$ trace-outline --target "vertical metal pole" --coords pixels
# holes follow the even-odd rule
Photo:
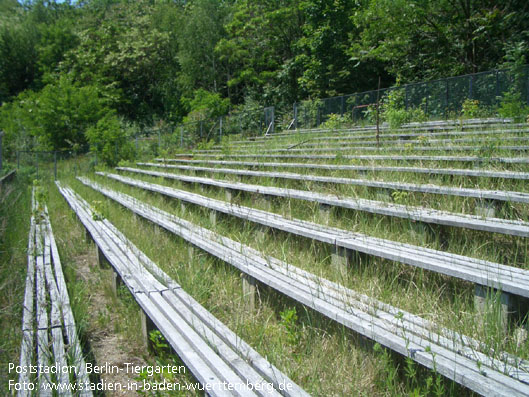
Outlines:
[[[271,108],[272,112],[272,122],[271,120],[272,126],[270,132],[270,133],[274,133],[275,129],[275,107],[272,106]]]
[[[180,146],[183,147],[183,126],[181,126],[180,129]]]
[[[223,140],[222,139],[222,135],[223,131],[222,132],[223,126],[223,117],[221,116],[219,120],[219,141]]]
[[[380,143],[380,131],[379,127],[380,119],[379,115],[380,113],[380,106],[379,101],[380,103],[380,94],[381,78],[379,75],[378,84],[377,94],[376,109],[376,135],[377,147],[379,147]]]
[[[408,108],[408,99],[409,93],[408,94],[409,89],[408,91],[409,86],[407,84],[405,87],[405,109],[407,112]]]
[[[449,118],[448,117],[449,99],[449,81],[447,78],[446,83],[446,88],[445,105],[445,119]]]
[[[3,131],[0,131],[0,170],[1,172],[3,167],[2,156],[2,143]]]
[[[496,74],[496,85],[495,94],[496,98],[495,100],[496,104],[498,102],[498,98],[500,95],[499,78],[499,71],[497,70],[495,74]]]
[[[473,75],[470,76],[469,85],[469,99],[473,99]]]
[[[200,138],[202,141],[203,137],[203,122],[201,119],[200,124]]]
[[[58,152],[54,151],[54,180],[57,180],[57,153]]]
[[[527,78],[526,81],[526,96],[527,94],[526,101],[529,106],[529,68],[528,70],[527,66],[525,70]],[[524,121],[526,121],[525,119]]]
[[[294,127],[296,131],[298,127],[298,110],[297,103],[294,103],[293,108],[294,106]]]

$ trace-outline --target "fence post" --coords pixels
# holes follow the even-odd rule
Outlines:
[[[448,79],[444,82],[446,83],[446,87],[445,104],[445,119],[449,118],[448,117],[449,98],[449,81]]]
[[[4,133],[0,129],[0,170],[1,172],[3,167],[2,156],[2,138]]]
[[[526,67],[526,74],[527,78],[526,85],[526,92],[527,90],[526,96],[527,94],[526,101],[529,106],[529,68]]]
[[[57,180],[57,151],[54,151],[54,180]]]
[[[495,103],[498,103],[500,94],[499,83],[499,72],[500,71],[496,70],[496,82],[495,99]]]
[[[469,99],[473,99],[473,75],[470,75],[469,86]]]
[[[273,106],[271,107],[272,113],[272,122],[271,120],[272,126],[270,132],[270,133],[274,133],[275,131],[275,107]]]
[[[409,93],[408,94],[409,89],[408,91],[409,86],[407,84],[405,87],[405,108],[407,112],[408,108],[408,99]]]
[[[223,124],[223,118],[222,115],[219,119],[219,143],[222,139],[222,135],[223,131],[222,132]]]
[[[180,147],[183,147],[183,126],[181,126],[180,129]]]
[[[298,127],[298,110],[297,103],[294,103],[293,107],[294,115],[294,125],[296,131]]]

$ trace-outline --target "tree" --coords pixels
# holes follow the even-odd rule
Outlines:
[[[475,72],[494,68],[500,63],[509,43],[527,40],[529,8],[527,2],[515,0],[503,2],[488,0],[424,0],[417,2],[402,0],[364,0],[356,13],[350,17],[352,21],[358,28],[359,35],[350,37],[351,45],[348,52],[351,57],[362,62],[377,60],[384,63],[387,69],[393,76],[401,77],[402,81],[414,81]]]
[[[232,101],[240,103],[247,96],[257,99],[262,103],[267,104],[283,105],[290,104],[298,98],[299,94],[298,78],[301,74],[301,66],[295,62],[297,41],[301,38],[304,20],[299,1],[267,0],[258,2],[250,1],[241,1],[234,4],[233,15],[226,27],[229,36],[217,43],[216,52],[227,65],[227,80],[229,95]]]
[[[74,146],[86,149],[86,141],[85,133],[88,128],[94,125],[102,118],[112,110],[108,105],[108,101],[102,94],[102,90],[94,85],[79,85],[66,76],[61,76],[55,83],[47,85],[39,92],[27,91],[20,94],[14,102],[2,108],[1,119],[2,127],[13,140],[22,130],[36,139],[35,146],[41,149],[52,150],[70,149]]]
[[[382,71],[377,60],[369,60],[361,64],[348,53],[350,37],[356,37],[359,33],[355,24],[351,22],[351,16],[360,11],[360,7],[356,1],[350,0],[307,0],[302,2],[301,6],[306,18],[303,37],[299,40],[298,45],[300,51],[296,61],[302,65],[303,74],[300,78],[300,83],[310,97],[321,97],[338,95],[364,89],[372,89],[376,87],[378,77]]]
[[[69,52],[60,72],[71,74],[81,84],[95,84],[105,88],[107,94],[120,114],[128,119],[149,125],[153,118],[165,113],[164,103],[159,94],[164,91],[167,96],[175,93],[159,89],[165,83],[163,79],[171,68],[176,68],[176,61],[167,32],[160,31],[153,22],[152,16],[155,10],[150,1],[145,0],[137,2],[113,4],[104,9],[100,14],[92,15],[85,21],[86,25],[79,34],[79,45],[73,50]],[[118,96],[110,98],[110,94]]]
[[[219,92],[225,89],[225,83],[223,66],[214,50],[218,42],[225,36],[224,25],[228,10],[226,3],[213,0],[197,0],[189,3],[186,7],[184,16],[181,20],[182,24],[178,40],[179,47],[178,58],[181,68],[180,80],[184,91],[190,92],[195,89],[203,89],[214,92]]]

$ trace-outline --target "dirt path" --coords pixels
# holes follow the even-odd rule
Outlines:
[[[136,365],[145,365],[146,361],[141,356],[146,354],[144,347],[130,341],[114,330],[120,326],[116,323],[120,320],[115,312],[108,309],[114,304],[108,296],[110,270],[100,270],[98,266],[94,247],[91,246],[87,255],[74,258],[76,270],[76,277],[88,286],[89,296],[88,303],[89,313],[94,313],[88,316],[87,337],[95,359],[95,364],[102,369],[101,378],[102,384],[113,385],[115,391],[105,391],[106,396],[134,396],[139,395],[134,389],[141,383],[135,379],[137,375],[127,371],[126,363],[132,363]]]

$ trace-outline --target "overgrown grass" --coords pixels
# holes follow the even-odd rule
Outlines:
[[[258,309],[248,313],[242,300],[240,273],[232,267],[196,250],[190,259],[187,243],[149,223],[130,216],[129,212],[90,189],[72,182],[88,201],[101,201],[110,220],[154,260],[189,293],[245,340],[302,386],[315,395],[347,395],[351,394],[384,395],[387,390],[376,386],[375,378],[384,368],[371,346],[356,342],[357,338],[351,335],[350,331],[266,288],[260,288]],[[178,202],[136,190],[135,197],[182,216],[195,223],[210,227],[209,219],[202,210],[186,207],[183,212]],[[247,242],[253,239],[253,226],[241,225],[225,220],[226,226],[217,225],[219,232],[238,241]],[[403,375],[398,382],[398,390],[407,390],[408,379]],[[297,320],[285,316],[296,307]],[[121,191],[130,193],[135,190],[122,187]],[[366,369],[361,374],[356,370],[360,367]],[[224,233],[229,223],[232,231]],[[108,183],[119,188],[119,184]],[[321,368],[332,368],[331,372]]]
[[[0,394],[9,395],[8,384],[9,380],[18,380],[18,375],[12,372],[8,373],[8,363],[18,364],[19,360],[22,325],[22,305],[24,293],[27,264],[27,242],[31,209],[30,194],[28,187],[30,176],[24,173],[19,173],[12,182],[7,183],[0,187],[0,325]]]
[[[173,200],[91,174],[97,166],[73,159],[61,164],[60,177],[95,207],[189,293],[241,337],[313,395],[458,395],[471,393],[406,359],[369,342],[345,328],[266,287],[260,286],[256,310],[248,310],[243,300],[240,271],[196,249],[190,251],[187,242],[135,216],[119,205],[74,180],[75,174],[85,173],[97,181],[247,245],[318,275],[467,335],[477,338],[496,351],[504,350],[529,359],[529,346],[515,342],[513,328],[507,332],[494,321],[482,320],[475,310],[473,301],[474,287],[469,283],[402,264],[361,255],[354,256],[350,271],[345,276],[331,266],[331,248],[324,244],[277,231],[267,231],[261,235],[262,228],[234,217],[217,214],[217,224],[212,224],[207,210]],[[66,203],[54,186],[50,184],[49,203],[52,222],[61,253],[76,318],[86,348],[102,330],[121,336],[122,343],[150,363],[179,362],[175,356],[159,348],[155,356],[146,352],[138,335],[138,307],[128,292],[121,287],[116,298],[109,283],[110,271],[96,267],[93,247],[84,241],[83,232]],[[235,203],[379,237],[425,246],[529,269],[527,245],[524,239],[454,228],[430,227],[404,220],[334,208],[327,219],[320,211],[318,204],[297,200],[273,199],[271,205],[248,194],[239,194],[234,199]],[[214,178],[264,185],[304,189],[342,196],[378,199],[465,213],[475,212],[476,200],[408,192],[383,197],[377,189],[305,182],[203,173]],[[528,191],[526,184],[521,181],[398,173],[368,173],[360,177],[418,183],[429,183],[490,189]],[[136,178],[198,193],[211,198],[225,199],[224,190],[139,175],[130,175]],[[499,216],[529,220],[525,205],[509,204],[500,209]],[[285,172],[354,177],[359,173],[284,168]],[[490,163],[482,165],[486,169],[528,170],[529,166]],[[462,168],[469,167],[466,163],[455,164],[411,162],[407,165]],[[347,160],[339,156],[328,164],[366,164],[370,162]],[[93,290],[105,299],[96,311],[91,303]],[[298,143],[307,137],[281,139],[281,145]],[[385,160],[376,164],[403,164]],[[158,347],[163,347],[164,342],[157,339]],[[249,151],[256,153],[263,144]],[[273,148],[278,142],[266,145]],[[193,378],[183,377],[182,382]]]

